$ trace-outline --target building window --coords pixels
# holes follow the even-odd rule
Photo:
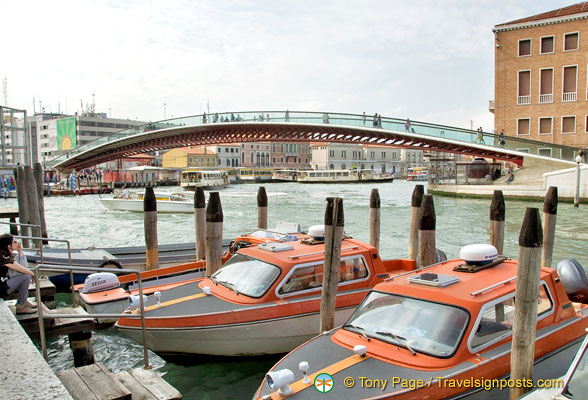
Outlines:
[[[551,134],[553,133],[552,128],[552,118],[550,117],[541,117],[543,118],[539,118],[539,132],[537,132],[541,135]]]
[[[531,70],[525,71],[518,71],[518,91],[517,104],[520,105],[530,104],[531,102],[530,90],[531,84]]]
[[[574,116],[563,116],[562,119],[562,134],[574,134],[576,131],[576,117]]]
[[[577,32],[573,32],[575,33],[568,33],[564,35],[564,51],[571,51],[578,50],[579,37],[579,33]]]
[[[531,54],[531,39],[521,39],[523,40],[519,40],[518,45],[519,43],[518,55],[519,57],[526,56],[530,56]]]
[[[329,157],[333,158],[335,155],[335,154],[334,150],[329,150]]]
[[[540,54],[547,54],[554,53],[554,36],[548,36],[546,37],[542,37],[541,40]]]
[[[563,68],[563,90],[562,101],[564,102],[577,101],[577,66],[568,66]]]
[[[540,69],[540,92],[539,103],[553,103],[553,67],[548,69]]]
[[[518,119],[517,122],[517,135],[530,135],[530,119],[528,118],[524,118],[522,119]]]
[[[586,115],[585,122],[585,133],[588,133],[588,115]]]

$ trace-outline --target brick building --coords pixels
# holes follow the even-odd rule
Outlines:
[[[536,15],[497,25],[493,29],[495,36],[495,93],[494,108],[496,133],[504,132],[505,136],[514,136],[552,143],[585,148],[588,144],[588,92],[587,88],[588,70],[588,2],[582,2],[574,5]],[[547,148],[539,151],[547,155],[552,151]]]

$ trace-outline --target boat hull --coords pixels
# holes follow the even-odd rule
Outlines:
[[[144,202],[143,200],[127,199],[99,199],[105,208],[120,211],[143,212]],[[157,201],[157,213],[194,213],[194,206],[193,202],[167,201]]]
[[[319,333],[320,319],[320,313],[314,313],[263,321],[257,321],[250,323],[208,327],[186,328],[147,328],[146,334],[148,348],[160,354],[176,354],[180,353],[197,354],[216,356],[249,356],[286,353]],[[123,327],[116,325],[120,331],[138,342],[142,343],[142,335],[140,328]],[[354,307],[337,310],[335,314],[335,325],[339,325],[345,322],[356,308]]]

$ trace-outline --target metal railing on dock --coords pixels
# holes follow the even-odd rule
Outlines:
[[[48,357],[45,335],[44,319],[61,318],[84,318],[88,317],[95,318],[117,318],[121,317],[134,318],[140,318],[142,334],[144,359],[144,368],[150,368],[148,360],[148,352],[146,342],[146,336],[143,291],[141,273],[140,271],[131,269],[120,269],[77,266],[73,265],[65,266],[41,263],[33,268],[36,290],[36,301],[39,306],[38,312],[39,333],[43,355],[46,361]],[[64,272],[69,272],[71,281],[72,291],[72,297],[74,294],[74,288],[73,273],[90,273],[98,271],[103,272],[109,272],[118,274],[123,273],[130,273],[138,275],[137,276],[140,314],[134,314],[125,313],[115,314],[104,314],[88,313],[83,316],[72,314],[52,314],[44,317],[42,307],[40,307],[41,297],[39,281],[41,271]]]

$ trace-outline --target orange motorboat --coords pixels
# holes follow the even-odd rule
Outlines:
[[[86,308],[88,312],[96,314],[120,314],[129,304],[130,296],[139,295],[137,278],[137,274],[130,274],[118,276],[110,273],[96,273],[88,276],[84,284],[74,285],[75,295],[79,304]],[[165,267],[142,273],[143,295],[149,295],[165,290],[171,289],[196,280],[206,275],[206,260],[199,261]],[[309,236],[300,231],[300,225],[281,222],[271,230],[260,229],[240,236],[230,243],[228,250],[223,253],[222,258],[223,264],[230,259],[233,254],[241,248],[264,243],[294,241]],[[98,319],[102,323],[114,323],[117,319],[111,317]],[[156,303],[155,297],[144,298],[149,306]]]
[[[183,353],[231,356],[271,354],[283,353],[291,350],[319,332],[319,317],[325,249],[324,242],[308,238],[294,242],[268,243],[240,249],[221,269],[208,278],[161,292],[160,303],[145,308],[145,319],[147,346],[153,351],[164,354]],[[354,239],[345,238],[341,246],[341,269],[336,299],[335,322],[340,324],[347,319],[372,287],[387,278],[416,268],[413,260],[381,260],[376,248]],[[141,322],[134,318],[120,318],[115,326],[123,333],[138,341],[142,341]]]
[[[510,370],[511,343],[517,270],[517,261],[497,259],[483,268],[466,264],[464,260],[456,259],[391,278],[376,286],[367,296],[347,322],[339,328],[319,335],[294,350],[277,363],[266,376],[254,398],[264,399],[438,399],[458,397],[475,392],[488,398],[507,398],[509,384],[533,384],[533,382],[512,382],[494,380],[507,377]],[[562,374],[572,357],[588,326],[588,287],[585,272],[578,263],[568,263],[558,270],[542,267],[538,303],[534,379],[555,378]],[[487,388],[499,393],[490,394]]]

